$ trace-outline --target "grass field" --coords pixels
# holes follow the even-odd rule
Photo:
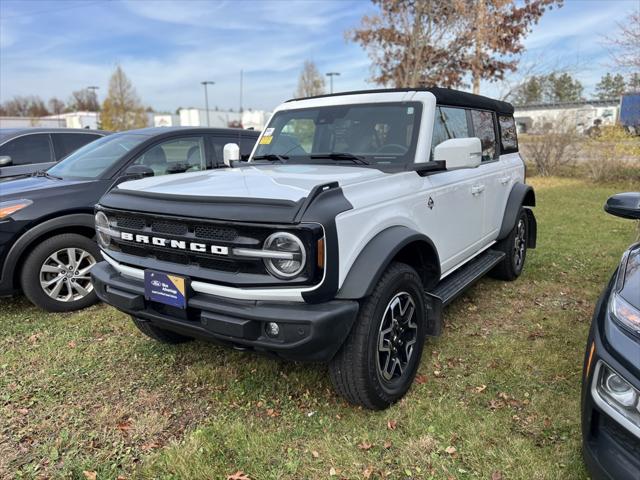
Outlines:
[[[107,478],[224,479],[240,470],[252,479],[352,478],[517,479],[585,479],[580,450],[579,407],[582,355],[593,306],[625,247],[634,239],[634,224],[605,215],[601,207],[608,195],[632,188],[628,185],[595,186],[575,179],[533,179],[538,198],[538,249],[530,252],[523,277],[511,284],[485,278],[445,312],[446,328],[442,337],[427,344],[416,384],[401,403],[381,413],[350,407],[333,393],[324,367],[280,362],[199,342],[172,347],[156,344],[139,333],[124,315],[103,304],[72,314],[44,314],[22,298],[0,302],[0,478]]]

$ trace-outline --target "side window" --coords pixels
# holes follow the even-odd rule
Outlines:
[[[466,138],[470,136],[466,113],[464,109],[460,108],[446,107],[436,107],[431,152],[432,158],[434,148],[441,143],[447,140],[455,138]]]
[[[242,160],[247,160],[253,149],[257,140],[257,137],[248,137],[242,136],[240,142],[240,152]]]
[[[500,126],[501,138],[501,152],[506,153],[518,152],[517,131],[515,121],[513,116],[501,115],[498,117]]]
[[[22,136],[9,141],[0,147],[0,156],[11,156],[11,165],[25,165],[50,162],[53,160],[49,138],[49,134],[35,134]]]
[[[243,135],[240,136],[236,135],[231,135],[229,136],[211,136],[212,156],[212,163],[214,167],[220,167],[224,166],[223,159],[223,150],[225,145],[229,143],[234,143],[239,145],[240,149],[240,154],[241,160],[247,160],[256,142],[257,138],[249,138]]]
[[[77,133],[54,133],[51,134],[53,142],[56,160],[59,160],[83,146],[101,137],[101,136],[93,134]]]
[[[199,137],[188,137],[177,139],[171,139],[153,146],[147,150],[139,157],[134,161],[133,165],[143,165],[152,168],[155,176],[165,175],[165,174],[197,171],[206,169],[205,161],[204,138]]]
[[[482,161],[489,161],[494,159],[496,154],[496,138],[494,118],[494,113],[489,111],[472,110],[471,115],[474,132],[474,136],[478,137],[481,141],[482,149]]]

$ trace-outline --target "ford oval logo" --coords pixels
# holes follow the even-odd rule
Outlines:
[[[163,284],[158,280],[152,280],[151,283],[151,285],[157,287],[159,287]]]

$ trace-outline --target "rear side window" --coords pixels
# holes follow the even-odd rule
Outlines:
[[[479,138],[481,140],[482,150],[482,161],[488,161],[493,160],[496,156],[496,137],[494,117],[494,113],[489,111],[471,110],[471,115],[474,132],[474,136]]]
[[[469,127],[465,110],[461,108],[443,107],[437,107],[434,122],[434,128],[433,132],[431,154],[433,158],[433,149],[441,143],[447,140],[455,138],[465,138],[470,137]]]
[[[34,134],[22,136],[9,141],[0,147],[0,156],[7,156],[11,157],[11,161],[10,165],[25,165],[50,162],[53,160],[49,138],[49,134]]]
[[[517,133],[515,121],[512,116],[502,115],[498,116],[501,135],[501,148],[502,153],[512,153],[518,151]]]
[[[80,133],[53,133],[52,136],[56,160],[59,160],[81,147],[92,141],[102,137],[100,135]]]

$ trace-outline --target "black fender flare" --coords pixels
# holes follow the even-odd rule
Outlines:
[[[1,280],[3,284],[12,289],[16,288],[14,282],[15,270],[23,255],[32,242],[46,233],[61,229],[61,228],[82,227],[94,229],[94,215],[86,213],[75,213],[49,219],[37,225],[23,233],[11,247],[8,252],[2,270]]]
[[[501,226],[497,240],[501,240],[507,237],[515,225],[518,214],[522,206],[530,207],[534,207],[536,203],[534,189],[529,185],[521,183],[516,183],[513,187],[509,195],[505,209]],[[530,209],[526,209],[529,222],[529,236],[528,243],[530,248],[535,248],[536,239],[536,221]]]
[[[360,299],[370,295],[385,270],[400,251],[405,247],[415,242],[420,242],[435,255],[435,262],[433,276],[439,281],[440,277],[440,262],[435,246],[429,237],[404,226],[392,226],[375,235],[362,250],[351,267],[338,293],[336,298],[349,299]]]

